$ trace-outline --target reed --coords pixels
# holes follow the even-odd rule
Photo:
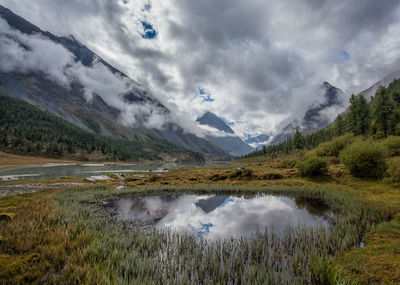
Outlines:
[[[121,284],[140,282],[146,284],[208,284],[212,283],[231,284],[332,284],[353,282],[332,265],[331,260],[344,251],[358,247],[365,233],[369,231],[379,222],[390,218],[390,212],[375,209],[353,198],[348,194],[323,188],[298,188],[282,187],[269,189],[232,186],[213,186],[192,187],[157,187],[116,190],[107,188],[96,188],[59,192],[55,197],[63,210],[60,222],[66,227],[67,233],[74,241],[84,233],[90,237],[72,255],[76,260],[70,264],[70,270],[61,272],[58,276],[59,280],[77,281],[79,268],[83,264],[95,272],[96,282],[114,282]],[[216,193],[236,195],[262,193],[281,195],[288,195],[318,199],[328,203],[335,214],[335,225],[327,229],[323,227],[315,229],[303,227],[288,228],[283,235],[278,235],[267,229],[257,232],[252,239],[231,239],[212,242],[205,240],[198,240],[194,236],[171,231],[152,229],[145,230],[133,223],[125,222],[116,222],[101,206],[102,199],[132,195],[176,193]]]

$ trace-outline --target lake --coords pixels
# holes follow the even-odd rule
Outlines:
[[[258,230],[263,232],[267,227],[277,233],[281,233],[290,226],[295,227],[300,226],[315,227],[329,227],[332,216],[328,206],[319,201],[283,196],[261,195],[250,197],[212,195],[208,196],[200,195],[158,195],[105,201],[106,207],[112,209],[118,220],[136,222],[143,226],[153,226],[160,229],[168,229],[191,233],[200,238],[217,239],[233,237],[252,237]]]
[[[225,162],[211,162],[206,164],[192,163],[175,163],[153,164],[113,164],[91,163],[50,163],[33,165],[6,165],[0,166],[0,181],[32,179],[57,179],[63,177],[75,177],[86,178],[94,176],[100,176],[110,173],[148,172],[147,171],[161,172],[166,170],[164,169],[169,169],[178,168],[184,166],[218,165],[225,165]]]
[[[99,176],[108,173],[124,173],[129,172],[154,171],[161,171],[168,165],[156,164],[145,165],[131,164],[133,165],[101,164],[86,163],[80,164],[61,164],[47,163],[49,164],[16,166],[15,167],[9,166],[0,168],[0,180],[35,179],[55,179],[67,176],[72,177],[80,177],[85,178],[93,176]]]

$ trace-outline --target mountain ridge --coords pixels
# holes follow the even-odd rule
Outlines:
[[[87,87],[84,82],[76,81],[76,76],[72,79],[69,86],[64,86],[52,79],[42,71],[38,70],[22,71],[18,70],[6,71],[0,69],[0,92],[19,98],[49,111],[84,129],[116,138],[125,137],[131,140],[144,140],[154,137],[167,140],[173,143],[192,150],[225,158],[226,153],[216,146],[206,140],[186,131],[175,122],[158,119],[163,127],[155,128],[147,126],[147,122],[152,115],[163,116],[168,120],[171,116],[171,112],[150,93],[133,80],[106,62],[73,37],[59,37],[44,31],[14,13],[10,10],[0,5],[0,17],[13,29],[8,36],[2,33],[2,37],[24,51],[31,51],[29,46],[17,39],[16,31],[36,40],[47,40],[60,46],[73,55],[73,60],[78,64],[82,64],[83,68],[77,65],[77,72],[93,72],[88,76],[96,76],[98,70],[114,80],[120,80],[119,88],[126,92],[108,99]],[[121,122],[121,118],[128,118],[135,122],[134,124],[126,124]],[[115,106],[110,105],[110,100],[119,100]],[[91,100],[88,100],[88,89],[90,94]],[[124,110],[115,107],[122,106]],[[64,70],[62,76],[66,76]],[[91,80],[91,77],[83,79]]]
[[[301,120],[295,119],[284,126],[278,134],[274,138],[270,144],[277,144],[284,141],[288,138],[292,136],[298,128],[302,133],[310,133],[316,131],[325,127],[334,121],[334,117],[330,118],[326,113],[330,108],[337,109],[335,113],[337,115],[341,113],[345,108],[346,103],[344,100],[344,93],[338,88],[325,81],[322,84],[320,88],[323,92],[323,95],[325,100],[321,103],[314,104],[309,106]]]
[[[234,156],[238,156],[246,154],[254,150],[253,148],[241,140],[229,126],[219,117],[215,114],[208,111],[201,116],[197,118],[196,122],[197,122],[201,125],[205,125],[209,127],[213,128],[220,133],[213,135],[211,134],[207,135],[207,140],[211,141],[215,145],[216,145],[222,149],[226,152]],[[224,137],[224,133],[226,134]]]

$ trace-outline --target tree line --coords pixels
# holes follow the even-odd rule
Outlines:
[[[369,102],[363,95],[352,95],[349,100],[350,104],[348,108],[343,114],[339,114],[334,122],[330,125],[316,132],[308,134],[303,134],[297,129],[294,135],[283,142],[278,144],[267,146],[243,156],[240,158],[248,158],[260,156],[271,156],[273,157],[284,154],[288,154],[296,150],[309,150],[314,148],[324,142],[329,141],[336,137],[341,136],[347,133],[351,133],[356,136],[369,136],[375,139],[384,138],[390,135],[400,135],[400,79],[396,79],[387,87],[380,86],[376,93]]]
[[[23,101],[19,99],[15,99],[5,95],[0,95],[0,148],[7,151],[36,155],[53,156],[61,157],[66,156],[83,156],[94,153],[108,160],[119,161],[123,161],[143,159],[150,160],[161,160],[160,153],[169,154],[187,153],[195,159],[202,159],[202,155],[174,145],[166,141],[153,138],[149,138],[144,141],[131,141],[125,138],[120,138],[116,139],[92,133],[84,130],[64,120]]]

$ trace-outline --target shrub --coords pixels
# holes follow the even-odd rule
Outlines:
[[[285,178],[283,176],[283,175],[279,173],[272,172],[270,173],[266,173],[263,177],[264,179],[269,180],[276,180]]]
[[[393,182],[399,183],[400,181],[400,158],[396,158],[389,160],[388,164],[387,175]]]
[[[226,180],[228,177],[225,175],[213,174],[215,175],[212,175],[209,179],[213,181],[217,181]]]
[[[238,168],[237,168],[235,172],[230,174],[229,177],[229,178],[234,179],[251,179],[253,176],[253,171],[251,169],[247,169],[240,167]]]
[[[363,178],[381,178],[386,170],[386,155],[385,148],[380,144],[374,142],[370,140],[359,140],[346,147],[340,154],[341,160],[353,176]]]
[[[297,160],[293,158],[284,158],[286,159],[282,159],[279,163],[278,167],[281,168],[294,168],[296,166]]]
[[[354,140],[354,136],[350,135],[344,135],[346,136],[341,136],[333,139],[331,141],[320,144],[315,150],[315,154],[318,156],[331,156],[338,157],[340,152],[341,151],[349,144],[353,142]]]
[[[384,140],[382,141],[382,145],[388,150],[391,156],[396,156],[400,155],[400,137],[398,136],[389,136]]]
[[[297,162],[297,167],[301,176],[308,177],[313,177],[326,174],[328,170],[328,161],[327,159],[315,156],[311,156],[305,160]]]

